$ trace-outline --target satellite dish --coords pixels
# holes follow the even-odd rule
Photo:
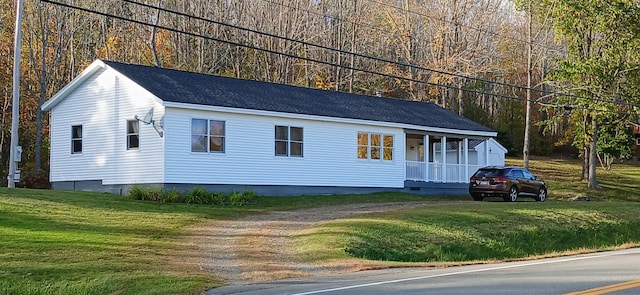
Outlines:
[[[137,115],[134,116],[135,119],[144,123],[147,125],[151,124],[159,135],[161,137],[163,137],[163,131],[162,126],[156,123],[156,122],[153,118],[154,109],[152,107],[145,115],[143,119],[142,119]]]

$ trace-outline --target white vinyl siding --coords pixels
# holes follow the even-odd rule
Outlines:
[[[394,145],[397,149],[396,153],[404,152],[403,130],[399,128],[375,127],[353,124],[263,116],[166,108],[165,118],[166,144],[166,183],[265,185],[343,186],[364,187],[392,187],[399,188],[404,186],[404,161],[361,161],[357,159],[355,138],[359,130],[375,129],[385,134],[394,135]],[[212,157],[204,153],[191,153],[191,118],[223,120],[226,122],[225,138],[226,142],[225,155],[218,157]],[[304,157],[283,157],[275,156],[274,147],[274,126],[295,126],[303,129]],[[402,159],[403,154],[394,154],[394,158]]]
[[[140,124],[139,132],[140,148],[134,153],[128,153],[124,141],[128,134],[126,121],[145,114],[151,108],[155,108],[154,119],[160,122],[164,112],[163,107],[153,95],[112,70],[98,70],[51,110],[50,180],[54,182],[59,181],[71,181],[100,180],[105,184],[150,183],[163,183],[163,140],[150,125]],[[82,126],[82,156],[71,154],[71,137],[70,126]]]

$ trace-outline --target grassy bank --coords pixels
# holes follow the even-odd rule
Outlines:
[[[639,165],[619,164],[608,171],[598,168],[598,179],[603,188],[599,190],[590,190],[580,181],[581,163],[577,160],[568,160],[541,158],[530,161],[532,171],[545,180],[549,189],[550,200],[542,204],[525,199],[514,204],[498,202],[478,202],[434,207],[341,219],[319,225],[302,233],[296,237],[297,252],[309,261],[357,258],[386,261],[442,263],[484,260],[505,260],[568,253],[584,252],[640,245],[640,193],[637,189],[640,185],[640,169]],[[568,198],[587,195],[592,202],[567,202]],[[507,165],[522,166],[522,160],[508,158]]]
[[[0,294],[181,294],[198,293],[207,288],[222,285],[222,281],[211,274],[201,271],[197,265],[198,247],[184,238],[188,233],[191,226],[207,221],[233,219],[248,214],[255,214],[268,211],[351,202],[407,201],[424,199],[420,196],[383,194],[333,197],[260,198],[256,205],[237,207],[216,207],[199,205],[167,204],[131,200],[120,196],[96,193],[14,189],[0,188]]]
[[[201,221],[209,215],[205,210],[197,207],[170,206],[132,201],[110,195],[85,193],[70,193],[51,191],[13,190],[1,189],[0,194],[0,288],[4,294],[109,294],[121,292],[132,294],[166,294],[183,292],[204,285],[215,285],[220,283],[173,261],[170,256],[176,252],[194,251],[193,245],[179,244],[179,230],[189,225]],[[219,218],[231,217],[234,212],[224,212]]]
[[[575,253],[595,250],[612,249],[622,246],[637,245],[640,241],[640,204],[621,202],[585,202],[575,203],[551,201],[546,203],[521,202],[516,204],[496,202],[471,203],[443,206],[436,206],[349,218],[328,222],[301,233],[296,237],[297,252],[310,260],[329,260],[352,258],[387,261],[440,263],[516,259],[564,253]]]

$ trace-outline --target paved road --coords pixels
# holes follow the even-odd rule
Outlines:
[[[365,294],[369,295],[384,294],[400,294],[404,295],[419,294],[439,295],[450,294],[496,295],[505,294],[562,294],[581,295],[608,294],[623,295],[640,294],[640,249],[623,250],[531,261],[443,268],[407,268],[370,271],[331,276],[304,278],[240,286],[225,287],[209,290],[208,295],[221,294],[261,295],[280,294],[302,295],[321,294],[333,295],[344,294]]]

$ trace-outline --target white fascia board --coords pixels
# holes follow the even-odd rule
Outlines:
[[[42,111],[49,111],[56,105],[61,101],[70,93],[80,85],[88,78],[92,75],[97,71],[106,68],[106,64],[100,60],[96,60],[90,65],[82,72],[68,84],[59,91],[40,107]]]
[[[313,115],[287,113],[270,111],[213,106],[182,103],[170,102],[164,101],[164,107],[194,110],[207,111],[252,115],[276,117],[330,122],[369,125],[373,126],[397,128],[418,130],[428,132],[469,136],[480,137],[493,137],[497,136],[497,132],[476,131],[440,128],[399,123],[344,118]]]

